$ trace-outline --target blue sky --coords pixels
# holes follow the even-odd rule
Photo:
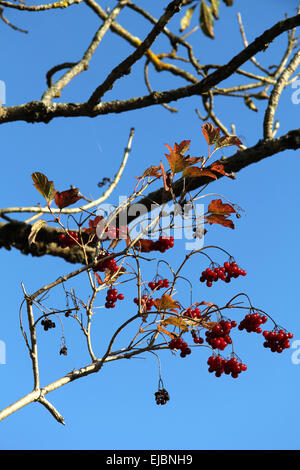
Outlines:
[[[162,378],[172,400],[163,407],[156,406],[154,399],[158,378],[158,360],[151,354],[135,359],[107,364],[101,372],[75,382],[53,392],[47,396],[64,416],[67,426],[60,426],[41,405],[31,404],[0,423],[0,449],[300,449],[298,426],[300,365],[292,363],[293,348],[277,355],[263,348],[261,335],[235,331],[232,335],[236,352],[249,367],[237,380],[224,376],[218,379],[207,371],[208,348],[193,349],[192,355],[183,359],[166,351],[161,353]],[[95,198],[101,194],[97,184],[104,176],[113,177],[119,166],[131,127],[136,128],[132,150],[123,178],[110,202],[116,202],[119,194],[126,195],[144,169],[165,159],[166,145],[186,139],[191,140],[191,155],[203,155],[208,150],[194,108],[202,110],[200,98],[193,97],[175,104],[179,112],[173,115],[159,106],[124,114],[72,119],[59,118],[47,124],[10,123],[1,126],[2,174],[0,190],[1,207],[34,205],[43,200],[32,184],[31,172],[41,171],[54,181],[56,189],[63,190],[72,185],[79,187],[82,193]],[[294,340],[300,339],[298,293],[299,287],[299,167],[298,151],[283,152],[241,171],[235,181],[224,179],[209,186],[208,191],[220,194],[245,209],[242,218],[235,220],[235,230],[212,225],[205,239],[205,244],[220,246],[232,254],[248,275],[228,284],[218,282],[211,290],[199,283],[199,275],[206,266],[204,257],[191,262],[183,274],[193,282],[193,297],[222,305],[239,292],[248,293],[253,305],[267,312],[278,323],[294,334]],[[77,60],[85,50],[99,23],[95,15],[83,5],[46,13],[6,12],[7,17],[15,24],[30,31],[28,36],[1,25],[6,46],[1,52],[0,79],[6,82],[6,107],[40,98],[45,88],[45,73],[55,64]],[[6,343],[6,364],[0,364],[1,389],[0,408],[4,407],[32,390],[31,365],[19,326],[19,308],[22,300],[21,281],[29,293],[75,267],[48,256],[40,259],[1,249],[2,278],[1,291],[0,339]],[[221,6],[220,17],[215,26],[216,39],[212,41],[198,31],[192,39],[198,57],[204,63],[225,63],[242,48],[236,14],[241,13],[249,42],[288,13],[291,17],[296,13],[297,1],[244,2],[236,0],[231,8]],[[67,358],[58,354],[61,335],[60,329],[38,332],[41,384],[46,385],[73,369],[90,363],[78,327],[64,318],[64,332],[69,351]],[[63,92],[63,101],[80,102],[88,97],[91,91],[119,61],[132,51],[131,47],[109,32],[92,60],[90,70],[78,77]],[[262,136],[262,123],[266,102],[258,102],[259,113],[251,112],[240,101],[223,98],[215,101],[218,114],[227,126],[234,121],[237,132],[248,146],[254,145]],[[136,293],[133,285],[122,290],[126,297],[119,310],[110,312],[105,318],[95,315],[94,342],[99,356],[107,345],[108,335],[127,317]],[[143,65],[137,64],[128,78],[121,79],[105,99],[122,99],[147,93],[142,77]],[[281,96],[276,117],[280,120],[279,136],[299,126],[299,105],[291,103],[293,90],[289,86]],[[263,66],[278,63],[288,40],[285,34],[256,57]],[[132,13],[123,12],[117,20],[140,38],[151,27]],[[151,68],[150,77],[153,88],[159,90],[183,85],[183,81],[163,73],[157,75]],[[185,254],[184,241],[162,256],[175,266]],[[80,277],[70,283],[83,297],[88,295],[86,277]],[[63,291],[59,289],[49,297],[49,305],[63,306]],[[177,285],[181,301],[188,302],[186,283]],[[225,262],[221,252],[207,252],[219,263]],[[155,264],[145,267],[145,277],[152,276],[156,269]],[[166,43],[164,39],[153,46],[153,51],[160,52]],[[157,1],[151,11],[157,18],[162,10]],[[232,312],[231,319],[241,320],[244,313]],[[180,18],[178,14],[171,22],[176,32]],[[236,77],[226,81],[226,85],[238,82]],[[229,157],[233,150],[227,147],[223,153]],[[254,73],[253,65],[242,67]],[[115,2],[107,1],[104,6],[112,6]]]

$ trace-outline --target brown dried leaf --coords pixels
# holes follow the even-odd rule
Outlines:
[[[219,10],[220,0],[210,0],[212,13],[215,19],[219,19]]]
[[[220,137],[220,139],[216,142],[215,149],[222,148],[226,146],[230,146],[233,145],[239,146],[243,144],[242,143],[240,139],[236,136],[232,135],[230,136],[226,136]]]
[[[207,176],[213,179],[217,179],[216,175],[211,172],[211,171],[197,167],[187,167],[183,172],[182,176],[185,177],[196,177]]]
[[[142,175],[138,177],[134,177],[137,179],[141,179],[145,177],[150,177],[150,176],[154,177],[158,177],[158,178],[162,176],[161,172],[160,171],[160,166],[150,166],[150,167],[146,169]]]
[[[39,219],[32,225],[30,233],[28,237],[28,242],[29,246],[30,246],[35,243],[35,241],[37,234],[41,228],[45,225],[46,225],[46,221],[41,219]]]
[[[160,298],[158,298],[154,300],[154,304],[157,309],[157,310],[161,311],[162,310],[169,310],[177,313],[177,311],[180,307],[180,305],[178,301],[173,300],[171,296],[166,294],[165,294]]]
[[[189,149],[190,143],[192,141],[188,140],[185,140],[178,144],[176,142],[174,147],[177,154],[181,154],[181,155],[186,153]]]
[[[55,188],[54,187],[53,181],[49,181],[47,177],[43,173],[37,172],[35,172],[31,174],[32,180],[34,181],[34,185],[36,188],[42,195],[47,200],[48,204],[52,201],[55,196],[56,192]]]
[[[169,150],[171,154],[165,154],[168,160],[170,167],[170,168],[173,173],[177,173],[181,171],[187,166],[185,162],[185,158],[184,157],[180,151],[181,144],[179,144],[179,145],[175,143],[173,150],[168,144],[165,144]],[[185,142],[187,141],[182,141]]]
[[[214,171],[228,177],[232,179],[236,179],[236,175],[232,172],[231,173],[227,173],[224,169],[224,165],[216,162],[215,162],[210,166],[210,170]]]
[[[92,220],[91,218],[89,221],[89,228],[83,228],[87,234],[91,235],[95,235],[96,233],[96,229],[99,222],[104,219],[103,216],[96,216],[95,219]]]
[[[202,0],[200,6],[200,26],[204,34],[209,37],[213,39],[215,38],[213,30],[214,25],[214,21],[213,17],[212,10],[211,8],[207,6],[204,0]]]
[[[187,9],[184,15],[181,19],[180,24],[180,32],[182,32],[187,28],[189,27],[191,19],[193,15],[196,5],[193,6]]]
[[[201,127],[202,131],[203,134],[208,144],[211,145],[215,144],[219,139],[220,137],[220,128],[215,128],[215,126],[211,123],[207,122]]]
[[[219,224],[225,227],[228,227],[234,229],[234,225],[232,221],[225,216],[224,215],[212,214],[207,216],[206,215],[205,220],[210,224],[215,224],[213,223]]]
[[[216,199],[211,201],[208,207],[208,212],[219,215],[219,214],[224,215],[228,215],[236,212],[234,208],[229,204],[225,203],[223,203],[221,199]]]
[[[121,266],[117,272],[116,270],[116,272],[106,268],[105,273],[104,283],[108,285],[110,285],[114,283],[120,276],[126,273],[126,269],[122,267]]]
[[[184,332],[188,331],[188,325],[186,321],[181,317],[179,317],[171,316],[166,319],[162,321],[161,320],[161,325],[165,326],[170,325],[172,325],[179,328]]]
[[[82,198],[78,195],[79,189],[77,188],[71,188],[71,189],[60,192],[58,190],[55,195],[55,202],[56,206],[60,209],[62,209],[71,205],[75,203]]]

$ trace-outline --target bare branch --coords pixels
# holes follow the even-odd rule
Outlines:
[[[6,209],[0,209],[0,214],[12,212],[17,212],[22,213],[27,212],[38,213],[39,216],[44,213],[49,214],[50,212],[53,214],[78,214],[91,209],[97,206],[107,200],[119,182],[122,176],[124,170],[131,150],[132,142],[134,135],[134,128],[131,127],[127,145],[124,151],[124,155],[120,165],[119,169],[107,190],[97,199],[77,208],[65,209],[51,209],[51,212],[48,207],[40,208],[42,207],[24,207]]]
[[[112,71],[106,78],[102,84],[95,90],[88,101],[88,106],[92,108],[96,106],[101,100],[106,91],[111,90],[116,80],[117,80],[127,73],[134,63],[138,61],[150,47],[161,32],[165,26],[175,13],[179,10],[183,0],[173,0],[166,8],[164,13],[142,43],[138,46],[136,50],[124,60],[116,67]]]
[[[0,17],[4,23],[5,23],[10,27],[15,30],[26,34],[29,32],[26,30],[24,30],[12,24],[4,15],[3,11],[3,7],[1,5],[0,10]]]
[[[120,0],[117,5],[112,11],[107,18],[100,27],[94,36],[89,47],[88,48],[80,61],[74,65],[54,84],[45,92],[42,98],[43,102],[47,103],[55,97],[60,96],[60,92],[72,79],[83,71],[88,69],[88,65],[95,51],[114,20],[124,7],[126,4],[127,0]]]
[[[46,103],[35,101],[23,105],[4,108],[0,108],[0,123],[22,120],[29,122],[43,122],[47,123],[56,117],[72,117],[85,116],[94,117],[98,115],[103,115],[111,113],[119,113],[164,103],[168,103],[172,101],[196,95],[200,95],[206,93],[213,87],[230,76],[244,63],[259,51],[264,50],[266,46],[278,36],[284,32],[300,24],[300,15],[295,16],[281,21],[276,24],[254,40],[249,46],[234,57],[226,64],[197,83],[192,85],[162,92],[155,92],[145,96],[122,101],[103,102],[92,109],[85,103]],[[123,70],[124,64],[119,70]]]
[[[243,25],[241,15],[242,14],[238,13],[237,16],[240,28],[240,30],[244,45],[246,47],[248,46],[248,42],[246,36]],[[259,64],[255,57],[253,57],[249,60],[251,60],[253,64],[267,75],[270,75],[270,72]]]
[[[274,116],[276,111],[280,96],[282,92],[287,85],[290,76],[294,73],[298,66],[300,62],[300,50],[294,55],[294,56],[287,67],[283,71],[278,79],[276,84],[271,92],[269,102],[265,114],[263,127],[264,133],[264,139],[271,139],[273,135]]]
[[[32,307],[33,302],[31,297],[27,295],[24,285],[22,284],[24,294],[27,307],[27,312],[30,335],[31,340],[30,355],[32,362],[33,371],[34,379],[34,390],[39,390],[39,375],[38,358],[37,345],[36,332],[35,328],[33,312]]]
[[[40,396],[37,401],[43,405],[52,415],[59,423],[65,425],[64,418],[48,400],[42,396]]]
[[[10,2],[11,1],[0,0],[0,4],[1,6],[22,11],[26,11],[37,12],[46,11],[52,9],[61,8],[65,8],[69,6],[74,4],[78,4],[83,2],[83,0],[62,0],[48,4],[42,5],[32,5],[28,6],[23,3],[19,4]]]
[[[40,398],[49,393],[73,381],[97,372],[100,370],[100,364],[103,365],[102,359],[98,359],[97,361],[89,365],[73,371],[44,387],[40,391],[36,390],[28,394],[9,406],[0,411],[0,421],[27,405],[36,401],[40,401]],[[130,359],[130,358],[148,351],[153,350],[167,349],[169,345],[153,345],[155,346],[142,348],[128,352],[118,354],[118,355],[106,357],[104,363],[122,359]],[[49,412],[51,407],[53,412],[55,408],[51,406],[48,401],[47,402]],[[41,403],[46,406],[46,401]],[[57,412],[59,417],[59,413]]]

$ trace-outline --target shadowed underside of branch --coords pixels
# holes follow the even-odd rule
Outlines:
[[[84,264],[85,262],[82,251],[79,247],[67,248],[61,248],[59,245],[59,235],[63,232],[61,229],[57,229],[50,227],[45,227],[40,230],[34,244],[29,244],[28,239],[31,229],[31,225],[22,222],[14,221],[7,223],[0,223],[0,248],[4,248],[8,250],[15,248],[21,252],[22,254],[40,257],[48,254],[54,256],[62,258],[66,261],[74,264],[77,263]],[[89,247],[86,247],[86,251],[88,262],[92,261],[95,250]]]

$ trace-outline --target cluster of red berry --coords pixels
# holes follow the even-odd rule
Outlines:
[[[208,268],[204,271],[202,273],[200,278],[200,282],[206,282],[207,287],[211,287],[213,282],[215,282],[219,279],[225,282],[230,282],[231,278],[236,278],[240,276],[240,275],[244,276],[247,274],[245,270],[243,270],[239,267],[235,261],[230,262],[225,262],[223,267],[215,267],[214,269]]]
[[[113,288],[109,288],[107,292],[106,299],[105,307],[108,308],[115,308],[116,301],[118,300],[122,300],[124,299],[124,295],[122,294],[118,294],[118,293],[117,289]]]
[[[59,241],[61,248],[73,247],[73,246],[77,245],[78,239],[78,235],[77,233],[73,231],[69,231],[69,233],[63,233],[59,235]]]
[[[224,350],[227,345],[233,343],[229,335],[231,329],[237,326],[237,321],[228,321],[222,320],[213,326],[210,330],[205,332],[206,338],[207,343],[214,349]]]
[[[191,332],[193,339],[194,343],[197,344],[202,344],[204,343],[204,339],[198,336],[197,332],[196,331],[192,329]]]
[[[142,247],[141,251],[144,252],[158,251],[162,253],[163,253],[168,249],[173,248],[174,244],[174,237],[168,237],[160,236],[158,240],[157,241],[149,240],[148,244]]]
[[[208,371],[211,373],[215,372],[215,377],[220,377],[224,373],[228,375],[231,374],[232,378],[237,378],[240,373],[247,370],[247,366],[237,360],[237,358],[233,356],[229,359],[225,359],[218,355],[219,356],[209,356],[207,363],[209,367]]]
[[[285,349],[289,348],[290,346],[289,339],[293,338],[293,334],[289,332],[287,332],[282,329],[277,330],[276,328],[272,331],[265,331],[264,330],[263,335],[266,341],[262,344],[266,348],[270,348],[272,352],[276,352],[280,353]]]
[[[110,253],[108,252],[104,252],[98,256],[97,262],[92,268],[94,272],[103,272],[107,269],[108,269],[114,272],[118,271],[118,267],[114,258],[111,258],[107,260],[103,261],[101,260],[104,258],[110,255]]]
[[[153,281],[148,283],[148,287],[152,290],[156,289],[159,290],[162,288],[168,288],[169,286],[169,280],[167,279],[161,279],[157,281]]]
[[[149,298],[145,293],[141,298],[141,305],[144,310],[149,311],[151,310],[154,304],[154,300],[153,298]],[[136,296],[133,300],[138,306],[139,304],[139,300]]]
[[[201,313],[200,309],[196,307],[197,308],[188,308],[183,314],[183,316],[194,319],[195,318],[196,318],[200,319],[201,315]]]
[[[245,329],[248,333],[253,332],[260,333],[262,332],[261,325],[267,322],[267,316],[263,315],[261,315],[258,313],[253,313],[251,314],[247,314],[244,318],[240,323],[238,327],[238,329],[242,331],[243,330]]]
[[[174,338],[170,341],[169,346],[170,349],[177,349],[181,350],[180,356],[183,358],[187,355],[191,354],[191,349],[189,348],[187,343],[183,341],[183,339],[179,337],[180,338]]]

